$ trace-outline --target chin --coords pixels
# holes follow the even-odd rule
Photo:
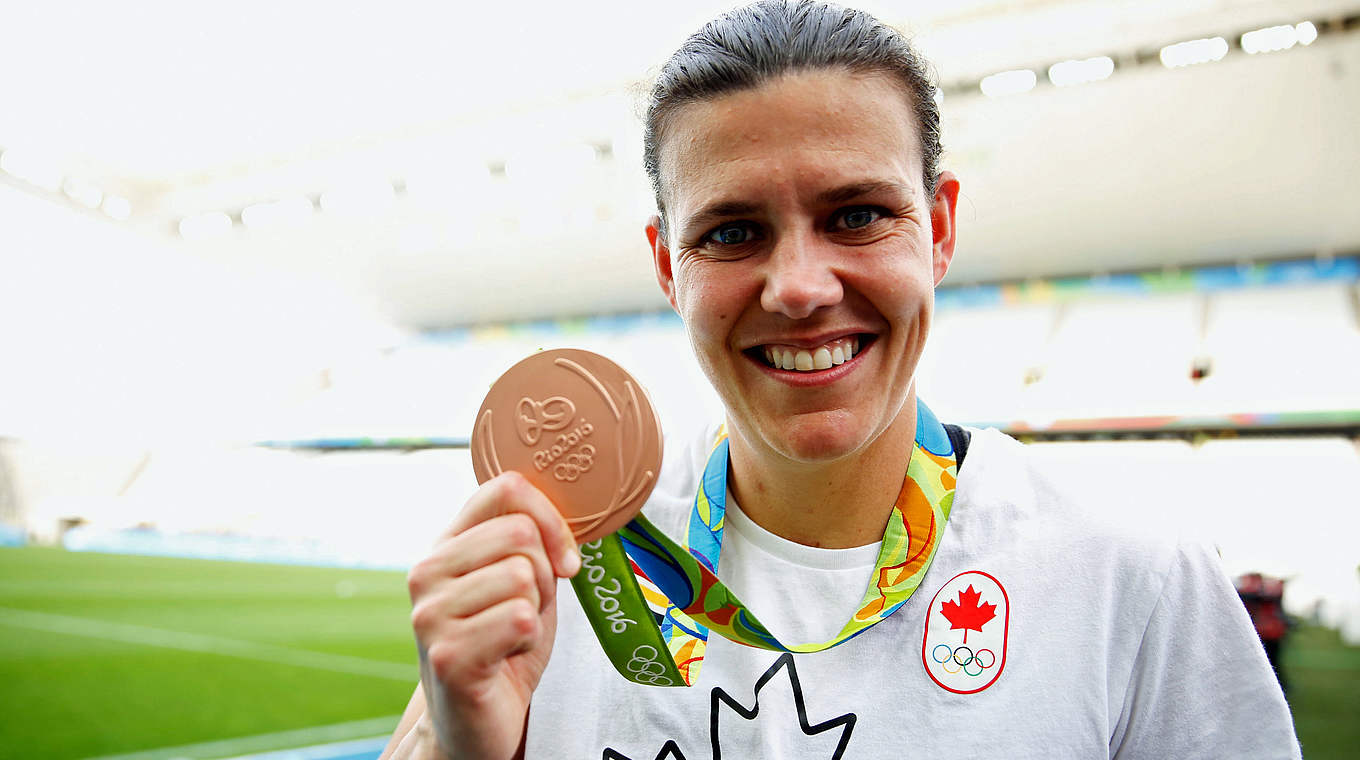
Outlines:
[[[846,458],[865,448],[874,437],[871,432],[862,428],[862,422],[836,415],[821,414],[806,416],[777,431],[768,431],[766,443],[788,459],[809,464],[831,462]]]

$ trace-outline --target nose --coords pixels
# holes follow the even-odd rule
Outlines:
[[[819,308],[840,303],[844,294],[841,280],[835,269],[835,258],[825,245],[807,235],[788,235],[777,243],[767,260],[767,270],[760,303],[767,312],[782,314],[792,319],[803,319],[809,317]]]

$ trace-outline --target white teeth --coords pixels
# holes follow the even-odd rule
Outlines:
[[[846,364],[860,349],[860,339],[852,336],[834,340],[815,348],[798,348],[791,345],[767,345],[763,349],[767,364],[779,370],[796,370],[806,374],[816,370],[829,370],[837,364]]]
[[[767,363],[772,367],[787,370],[807,371],[824,370],[847,362],[857,354],[859,347],[858,338],[852,336],[831,341],[813,349],[803,349],[792,346],[766,345],[763,350]]]

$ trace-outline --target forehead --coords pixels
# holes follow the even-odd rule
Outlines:
[[[670,116],[659,152],[662,185],[668,212],[684,215],[686,207],[704,200],[698,196],[755,190],[781,181],[809,185],[869,179],[890,179],[919,188],[921,169],[920,143],[908,93],[889,75],[832,69],[800,72],[780,76],[755,88],[683,105]]]

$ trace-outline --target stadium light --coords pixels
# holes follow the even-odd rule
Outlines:
[[[1210,38],[1193,40],[1169,45],[1160,50],[1159,57],[1164,66],[1168,68],[1174,68],[1217,61],[1221,60],[1227,53],[1229,48],[1227,41],[1221,37]]]
[[[12,148],[0,153],[0,169],[16,178],[51,192],[58,192],[62,185],[62,173],[55,163],[37,153]]]
[[[1290,49],[1299,42],[1298,30],[1292,25],[1279,25],[1266,28],[1259,29],[1245,33],[1241,36],[1240,45],[1244,52],[1252,54],[1273,52]]]
[[[997,73],[983,78],[980,83],[980,88],[984,95],[991,97],[999,97],[1024,93],[1033,89],[1037,83],[1037,75],[1030,69],[1021,69]]]
[[[223,235],[230,231],[232,224],[232,218],[225,213],[218,211],[199,214],[181,219],[178,224],[178,232],[183,239],[193,242],[209,239]]]
[[[63,192],[69,197],[81,205],[91,209],[99,208],[103,200],[103,194],[98,188],[87,182],[74,178],[67,178],[62,185]]]
[[[1099,81],[1109,78],[1114,70],[1114,60],[1107,56],[1100,56],[1081,60],[1070,60],[1059,62],[1048,68],[1048,76],[1051,83],[1059,87],[1069,86]]]

